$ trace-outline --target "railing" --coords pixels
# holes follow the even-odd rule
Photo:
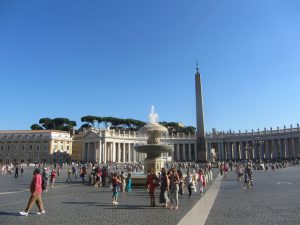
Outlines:
[[[256,136],[254,137],[261,136],[282,135],[285,134],[287,135],[296,133],[300,133],[300,128],[298,127],[296,128],[288,128],[272,130],[267,130],[259,131],[253,132],[255,131],[247,132],[226,132],[228,133],[222,132],[214,132],[206,134],[206,138],[210,139],[211,138],[226,138],[245,137],[249,137]]]

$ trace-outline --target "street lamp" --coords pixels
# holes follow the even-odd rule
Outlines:
[[[254,141],[254,142],[258,149],[258,163],[261,164],[261,145],[265,142],[261,140],[258,140]]]

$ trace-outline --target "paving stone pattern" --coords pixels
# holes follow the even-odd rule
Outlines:
[[[71,183],[66,183],[66,170],[63,170],[61,175],[57,180],[56,187],[43,194],[43,200],[46,212],[46,215],[36,215],[37,207],[33,207],[28,217],[19,216],[19,212],[25,209],[30,194],[28,190],[32,175],[32,168],[25,168],[24,177],[15,178],[12,176],[4,176],[0,175],[0,224],[6,225],[15,224],[40,224],[65,224],[79,225],[98,224],[106,225],[123,224],[139,225],[170,224],[177,224],[180,220],[192,207],[201,197],[199,192],[194,193],[191,200],[188,199],[187,190],[179,200],[179,210],[169,210],[161,206],[155,207],[149,207],[149,198],[145,188],[135,189],[130,193],[125,193],[121,194],[118,206],[112,205],[112,192],[108,187],[97,189],[91,186],[81,184],[78,180]],[[156,199],[158,203],[159,192],[156,192]],[[7,192],[16,192],[14,193],[5,193]]]
[[[273,171],[254,171],[254,187],[250,189],[243,189],[243,182],[237,182],[234,173],[228,174],[227,178],[223,180],[217,197],[206,221],[205,225],[241,225],[255,224],[274,225],[300,225],[300,206],[299,202],[300,196],[300,181],[299,177],[300,171],[300,167],[291,167]],[[288,182],[292,184],[285,183],[277,184],[280,182]]]

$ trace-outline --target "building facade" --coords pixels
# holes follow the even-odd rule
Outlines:
[[[271,129],[269,130],[265,129],[262,131],[253,132],[236,133],[226,132],[228,133],[214,131],[211,133],[206,135],[206,145],[210,153],[212,149],[216,152],[216,158],[219,160],[269,160],[295,159],[300,157],[300,129],[298,123],[297,127],[293,129],[292,125],[288,128],[279,129],[279,127],[275,130]],[[209,155],[209,160],[212,160],[212,154]]]
[[[16,130],[14,131],[0,131],[0,164],[19,163],[32,163],[45,162],[49,163],[58,162],[66,162],[70,160],[70,155],[72,155],[72,139],[68,132],[53,130]]]
[[[73,141],[72,146],[72,151],[71,160],[74,161],[83,161],[83,133],[78,133],[80,134],[75,134],[71,135]]]
[[[148,141],[146,136],[140,136],[138,132],[124,131],[120,131],[105,129],[97,129],[93,128],[84,132],[83,137],[82,161],[91,162],[96,162],[100,163],[105,162],[139,162],[143,161],[147,154],[141,153],[137,153],[134,149],[134,145],[144,144]],[[161,137],[161,143],[166,143],[174,146],[174,152],[170,155],[163,155],[166,157],[170,156],[173,160],[178,161],[197,161],[196,141],[196,137],[193,135],[178,134],[170,136],[166,135]]]

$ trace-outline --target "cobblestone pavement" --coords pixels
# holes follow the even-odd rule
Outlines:
[[[201,198],[199,192],[194,193],[191,200],[188,199],[187,190],[179,200],[179,210],[170,210],[160,206],[153,208],[149,206],[149,198],[145,188],[135,189],[130,193],[123,193],[120,197],[119,206],[112,205],[111,201],[112,192],[108,187],[97,189],[91,186],[81,184],[78,180],[71,183],[66,183],[66,171],[62,171],[62,175],[58,177],[56,187],[48,191],[43,193],[43,200],[46,212],[46,215],[36,215],[37,207],[33,207],[28,217],[19,216],[19,212],[24,210],[27,204],[30,194],[28,190],[32,175],[32,168],[25,168],[24,177],[15,178],[11,175],[0,175],[0,224],[6,225],[13,224],[73,224],[71,225],[106,224],[124,224],[138,225],[143,224],[147,225],[156,224],[177,224],[180,220],[192,207]],[[157,203],[159,194],[157,191],[156,196]]]
[[[241,225],[255,224],[274,225],[296,225],[300,224],[300,206],[299,202],[300,196],[300,181],[299,177],[300,171],[300,167],[291,167],[273,171],[254,171],[254,187],[251,189],[243,189],[243,182],[237,182],[233,172],[227,176],[227,179],[224,179],[222,183],[217,197],[206,221],[205,225]]]

